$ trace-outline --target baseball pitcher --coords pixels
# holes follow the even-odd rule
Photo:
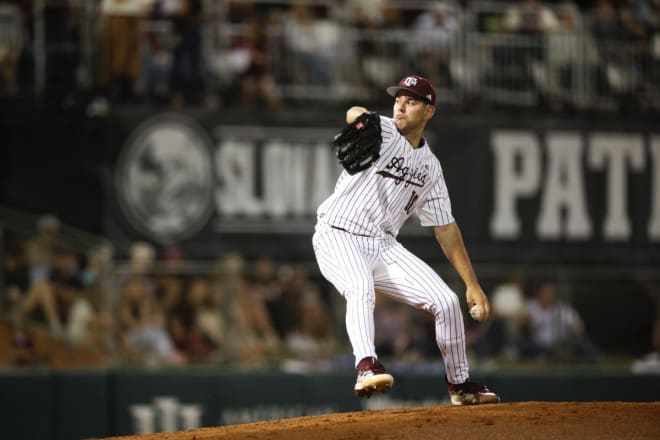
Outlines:
[[[351,107],[346,114],[346,127],[337,134],[333,141],[337,156],[344,169],[338,179],[333,193],[319,206],[313,244],[320,271],[346,300],[346,329],[353,349],[358,376],[354,388],[357,397],[370,397],[375,391],[387,392],[393,384],[393,378],[378,360],[374,345],[374,309],[376,292],[434,314],[436,341],[444,360],[449,395],[453,405],[499,403],[499,397],[483,385],[469,381],[469,370],[465,345],[464,323],[458,297],[432,268],[397,241],[397,236],[406,219],[415,213],[423,226],[433,227],[435,238],[466,286],[466,297],[473,318],[482,321],[488,318],[489,304],[470,263],[459,228],[452,214],[450,200],[440,163],[423,136],[425,126],[435,113],[435,90],[427,79],[417,76],[407,76],[396,85],[387,88],[387,93],[394,97],[393,118],[376,114],[362,107]]]

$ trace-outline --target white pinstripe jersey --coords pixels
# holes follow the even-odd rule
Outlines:
[[[423,147],[413,148],[405,138],[397,129],[392,118],[380,116],[382,135],[381,156],[369,169],[351,176],[344,170],[339,177],[333,193],[318,207],[317,214],[319,222],[328,224],[355,234],[373,237],[397,236],[402,224],[415,212],[419,218],[422,226],[439,226],[452,223],[454,219],[451,210],[451,205],[440,162],[425,141]]]

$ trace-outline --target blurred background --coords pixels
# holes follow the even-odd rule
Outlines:
[[[397,376],[397,386],[386,396],[359,402],[352,396],[353,359],[344,328],[344,301],[319,274],[311,246],[316,206],[330,194],[340,170],[329,144],[350,105],[362,105],[390,116],[392,101],[383,89],[409,74],[428,76],[438,91],[437,113],[427,128],[428,141],[442,162],[454,212],[480,280],[491,301],[494,317],[485,325],[465,320],[472,374],[499,392],[505,400],[659,400],[660,350],[660,0],[497,1],[349,0],[4,0],[0,2],[0,366],[0,413],[10,438],[60,439],[165,431],[339,411],[447,403],[442,359],[435,345],[431,316],[380,298],[376,309],[377,349],[386,367]],[[403,228],[400,241],[432,265],[463,299],[463,286],[427,229],[413,217]]]

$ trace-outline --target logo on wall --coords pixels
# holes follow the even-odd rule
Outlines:
[[[129,406],[129,412],[133,420],[134,429],[134,433],[139,434],[146,434],[160,432],[171,432],[184,429],[182,430],[196,429],[201,427],[202,422],[203,406],[196,404],[182,404],[176,397],[170,396],[156,396],[150,404],[134,404]]]
[[[192,120],[181,115],[164,114],[150,118],[136,128],[124,146],[115,173],[115,186],[120,206],[127,219],[135,229],[162,244],[179,242],[197,233],[207,222],[212,212],[213,178],[211,152],[212,144],[205,131]]]

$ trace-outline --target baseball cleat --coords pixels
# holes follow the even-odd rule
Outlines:
[[[385,393],[391,389],[393,382],[393,376],[386,373],[382,364],[374,357],[368,357],[361,360],[358,365],[358,371],[357,380],[354,389],[356,397],[369,397],[375,392]]]
[[[500,397],[485,386],[486,385],[467,381],[461,384],[452,384],[448,382],[448,391],[452,404],[457,406],[494,403],[500,403]]]

